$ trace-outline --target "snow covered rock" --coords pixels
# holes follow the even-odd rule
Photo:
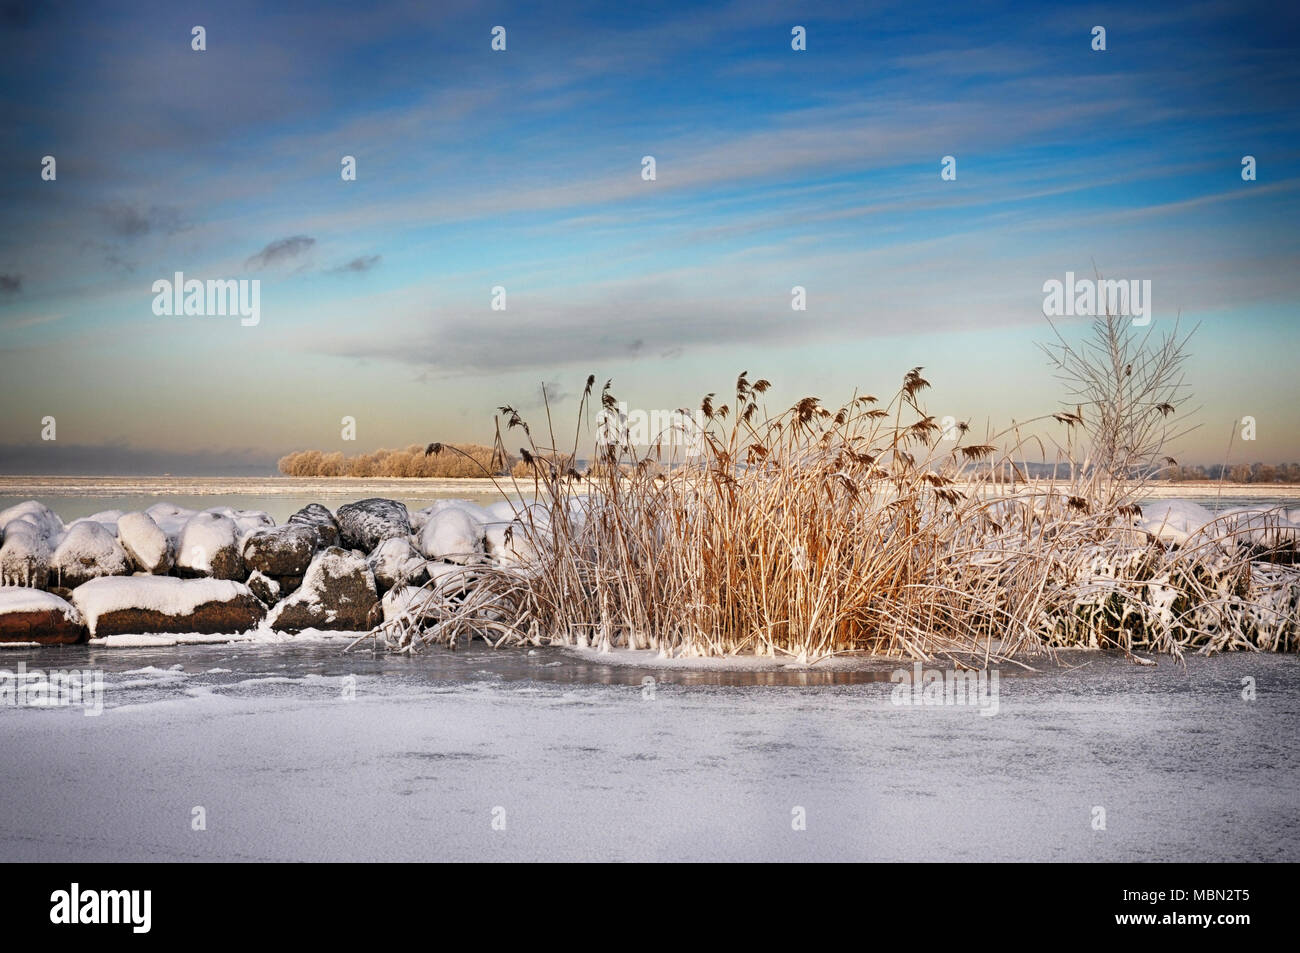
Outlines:
[[[269,577],[258,571],[253,571],[245,582],[251,592],[266,606],[273,606],[281,599],[282,591],[280,584],[274,579]]]
[[[52,555],[52,549],[49,539],[34,525],[25,521],[14,521],[4,528],[3,545],[0,545],[0,584],[7,586],[25,586],[43,588],[48,584],[49,562]]]
[[[535,557],[537,550],[530,536],[530,532],[542,532],[545,524],[535,524],[530,528],[518,519],[510,522],[496,522],[488,524],[485,530],[485,549],[487,556],[500,565],[516,564]]]
[[[415,586],[402,586],[391,589],[383,598],[382,603],[383,618],[386,623],[403,617],[413,622],[427,621],[429,614],[426,610],[431,594],[428,590]]]
[[[50,561],[50,570],[54,582],[61,587],[74,588],[97,577],[125,575],[130,571],[128,557],[115,535],[111,533],[100,522],[85,520],[73,523],[55,550]]]
[[[508,516],[493,516],[494,503],[492,507],[485,507],[465,500],[455,499],[442,499],[435,502],[412,516],[413,532],[417,537],[431,518],[449,509],[460,510],[476,523],[483,525],[496,519],[512,518],[513,513]]]
[[[539,527],[550,524],[550,509],[546,504],[540,503],[525,504],[521,501],[502,500],[489,505],[485,509],[490,518],[486,521],[507,522],[517,520],[526,523],[530,521]]]
[[[374,576],[364,556],[338,547],[330,547],[318,553],[309,566],[299,589],[276,605],[266,617],[266,627],[287,632],[297,632],[307,628],[362,631],[372,627],[371,613],[378,603],[378,594]]]
[[[234,520],[228,516],[209,512],[201,512],[193,515],[185,524],[177,542],[176,568],[181,576],[211,576],[218,579],[239,580],[245,575],[238,542],[241,534]]]
[[[453,597],[465,593],[474,586],[480,574],[470,567],[441,561],[431,561],[426,564],[425,569],[433,588],[442,596]]]
[[[446,507],[437,512],[430,514],[421,531],[417,541],[419,550],[427,559],[461,563],[478,562],[484,553],[484,526],[463,509],[456,507]]]
[[[340,538],[339,526],[332,513],[327,508],[320,504],[312,503],[301,509],[288,518],[288,524],[315,526],[320,530],[321,546],[337,546]]]
[[[1300,526],[1290,520],[1285,508],[1235,507],[1224,511],[1219,516],[1218,526],[1222,536],[1250,549],[1259,555],[1269,557],[1295,554],[1300,536]]]
[[[181,579],[170,576],[138,576],[94,579],[73,590],[73,602],[84,618],[92,637],[126,634],[164,633],[238,633],[256,627],[265,613],[264,607],[245,585],[231,580],[211,579]]]
[[[374,575],[378,591],[381,595],[394,587],[406,585],[420,585],[428,578],[425,568],[425,560],[406,537],[392,537],[381,542],[366,560]]]
[[[14,523],[21,522],[29,524],[39,535],[48,540],[56,540],[64,531],[63,521],[50,509],[37,501],[29,500],[0,511],[0,533],[7,534]]]
[[[43,588],[48,584],[49,562],[53,551],[64,531],[63,523],[57,515],[37,501],[27,501],[0,511],[0,539],[4,540],[0,548],[0,584]]]
[[[396,501],[379,498],[372,498],[341,506],[337,512],[337,521],[340,531],[341,545],[346,548],[359,550],[368,554],[384,539],[398,536],[405,537],[411,534],[409,516],[405,505]]]
[[[239,510],[226,506],[210,507],[202,512],[228,517],[235,523],[238,535],[241,539],[254,531],[276,526],[273,518],[263,511],[253,510]]]
[[[1139,527],[1165,542],[1180,545],[1186,543],[1215,520],[1214,514],[1203,506],[1184,500],[1145,501],[1138,523]],[[1207,535],[1216,535],[1212,526]]]
[[[86,640],[88,632],[81,615],[74,606],[56,595],[36,589],[4,586],[0,588],[0,642],[36,642],[45,644],[74,643]]]
[[[169,538],[174,561],[175,557],[179,552],[179,542],[185,526],[196,512],[168,502],[161,502],[147,508],[144,512],[151,517]]]
[[[81,519],[75,520],[67,526],[69,530],[78,523],[87,522],[94,522],[101,525],[113,535],[118,535],[117,524],[123,514],[122,510],[114,510],[102,511]]]
[[[251,571],[258,571],[270,576],[299,576],[304,574],[320,542],[320,529],[315,526],[300,524],[287,524],[283,526],[256,529],[244,536],[242,546],[242,556],[245,567]]]
[[[118,541],[136,569],[149,574],[166,574],[172,567],[175,555],[171,539],[147,512],[134,512],[123,515],[118,521]]]

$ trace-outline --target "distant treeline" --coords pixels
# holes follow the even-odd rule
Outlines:
[[[1182,481],[1207,480],[1237,483],[1300,483],[1300,463],[1266,464],[1257,462],[1252,464],[1242,464],[1202,466],[1173,466],[1169,468],[1166,475],[1168,479],[1177,482]]]
[[[466,478],[503,474],[511,470],[518,479],[537,475],[537,465],[585,468],[586,461],[547,461],[537,457],[532,467],[512,454],[503,459],[500,452],[486,446],[471,444],[444,445],[440,453],[426,455],[424,445],[413,444],[403,449],[382,449],[371,453],[346,456],[340,451],[326,452],[315,450],[293,452],[281,458],[277,467],[282,474],[301,477]],[[1169,465],[1150,474],[1153,479],[1174,481],[1223,481],[1233,483],[1277,483],[1300,484],[1300,463],[1274,464],[1255,463],[1228,465]],[[986,464],[968,467],[967,474],[1000,482],[1017,482],[1017,471],[1031,478],[1070,479],[1070,467],[1066,464],[1023,462],[1013,467],[1005,462],[996,468]],[[453,446],[471,458],[451,450]]]
[[[1300,483],[1300,463],[1268,464],[1258,462],[1251,464],[1216,464],[1208,466],[1171,464],[1153,468],[1147,473],[1150,479],[1175,482],[1196,481],[1220,481],[1243,484]],[[1033,462],[1025,462],[1015,465],[1029,477],[1039,479],[1045,478],[1068,479],[1072,473],[1069,464],[1049,464]],[[970,472],[976,474],[991,474],[996,479],[1013,481],[1015,476],[1012,466],[1004,463],[995,468],[987,465],[970,468]],[[1136,478],[1142,474],[1135,471],[1132,476]]]
[[[425,454],[425,445],[413,444],[403,449],[386,449],[346,457],[341,451],[327,452],[316,450],[297,451],[280,458],[277,469],[284,475],[301,477],[449,478],[469,478],[502,473],[515,463],[514,457],[502,458],[502,454],[489,447],[473,444],[447,444],[436,454]]]

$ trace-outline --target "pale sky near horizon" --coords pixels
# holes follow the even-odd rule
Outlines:
[[[425,4],[381,0],[367,5],[323,4],[309,16],[265,11],[250,3],[4,4],[0,7],[0,136],[0,472],[220,472],[263,466],[294,448],[361,452],[431,440],[487,442],[498,404],[540,418],[539,384],[545,381],[565,422],[589,372],[634,408],[675,408],[730,390],[740,370],[772,380],[772,409],[811,393],[837,405],[857,390],[889,395],[912,365],[925,366],[930,412],[997,426],[1059,409],[1061,395],[1036,346],[1051,334],[1042,312],[1044,282],[1073,273],[1152,281],[1154,329],[1200,324],[1187,371],[1201,428],[1172,451],[1183,463],[1222,462],[1233,423],[1253,415],[1258,440],[1234,447],[1232,461],[1298,461],[1300,197],[1300,12],[1273,4],[1159,3],[1135,12],[1120,5],[861,3],[731,3]],[[244,328],[236,316],[155,316],[153,283],[180,271],[188,278],[261,280],[260,323]],[[807,311],[791,310],[792,286],[807,288]],[[806,26],[807,50],[791,50],[792,26]],[[356,156],[357,180],[341,180],[342,156]],[[357,419],[357,441],[341,440],[342,417]],[[493,52],[491,29],[506,26],[507,50]],[[206,51],[191,50],[193,25],[206,28]],[[940,179],[942,157],[956,157],[956,180]],[[1106,26],[1106,51],[1091,49],[1093,26]],[[43,156],[56,157],[57,179],[41,179]],[[44,417],[57,419],[57,440],[40,439]],[[507,310],[490,309],[496,285],[506,287]],[[1245,155],[1256,157],[1257,180],[1242,181]],[[655,181],[641,177],[645,155],[656,158]],[[1060,325],[1081,336],[1086,319]]]

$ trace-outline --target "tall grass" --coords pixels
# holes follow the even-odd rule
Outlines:
[[[1145,477],[1159,472],[1166,418],[1172,414],[1181,349],[1164,345],[1150,361],[1118,320],[1104,319],[1094,330],[1101,357],[1092,363],[1067,345],[1055,355],[1082,388],[1076,406],[974,440],[965,426],[949,441],[921,401],[929,382],[913,367],[887,399],[861,393],[832,408],[809,396],[772,415],[762,405],[769,383],[741,374],[727,403],[703,399],[696,455],[684,459],[666,433],[644,448],[617,432],[596,443],[592,468],[576,472],[581,423],[568,449],[559,449],[549,415],[542,440],[512,407],[501,408],[495,444],[504,453],[506,434],[522,434],[521,464],[500,486],[537,505],[519,508],[519,561],[475,567],[476,585],[449,590],[431,583],[409,613],[382,626],[377,635],[398,651],[480,635],[497,644],[564,644],[651,649],[676,657],[754,653],[813,661],[837,652],[989,661],[1071,644],[1178,653],[1191,648],[1296,648],[1296,577],[1263,578],[1248,556],[1215,542],[1174,549],[1136,527]],[[1031,481],[1019,464],[1032,451],[1067,462],[1068,479]],[[579,421],[596,400],[589,377],[579,412]],[[617,406],[608,383],[598,399],[606,411]],[[993,477],[1016,475],[1011,493]],[[433,444],[430,456],[458,452]]]

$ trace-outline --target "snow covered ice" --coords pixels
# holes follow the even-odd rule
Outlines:
[[[347,637],[310,632],[304,641],[123,651],[84,646],[60,650],[60,665],[106,668],[105,713],[93,719],[74,711],[0,708],[0,855],[9,860],[1004,860],[1295,860],[1300,858],[1300,748],[1293,727],[1300,712],[1300,666],[1294,656],[1235,655],[1146,669],[1121,660],[1074,654],[1076,669],[1024,674],[1003,670],[1000,714],[988,719],[958,708],[899,708],[890,704],[889,664],[864,672],[704,670],[607,663],[567,650],[430,652],[414,658],[340,653]],[[1239,697],[1243,675],[1255,677],[1270,701],[1248,704]],[[1109,805],[1108,831],[1094,831],[1087,821],[1094,804]],[[195,804],[206,808],[207,830],[192,831],[189,818]],[[15,651],[0,657],[6,666],[49,656]],[[791,828],[796,806],[807,815],[806,831]],[[1195,733],[1195,756],[1174,739]],[[505,830],[491,826],[496,808],[504,811]]]

